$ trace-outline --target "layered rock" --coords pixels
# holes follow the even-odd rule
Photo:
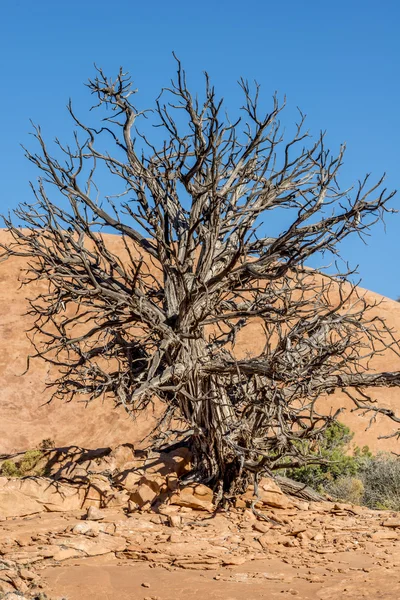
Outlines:
[[[241,567],[242,580],[250,583],[249,578],[258,577],[260,581],[283,580],[288,583],[293,579],[267,569],[257,575],[253,569],[246,567],[248,562],[270,559],[299,568],[307,568],[297,575],[315,583],[321,581],[321,566],[328,566],[336,556],[340,566],[342,557],[357,552],[366,557],[394,555],[400,550],[400,520],[397,514],[369,510],[351,505],[309,502],[308,507],[269,508],[264,504],[260,509],[266,520],[259,520],[248,508],[213,511],[212,517],[208,511],[175,504],[163,504],[155,511],[127,513],[120,508],[110,508],[69,511],[63,514],[55,512],[33,516],[29,521],[23,518],[6,519],[0,531],[0,593],[15,592],[34,598],[41,586],[40,576],[44,566],[75,563],[99,556],[117,558],[120,564],[140,562],[169,569],[214,570],[222,580],[235,581],[236,575],[231,575],[223,569]],[[264,485],[271,490],[270,481]]]

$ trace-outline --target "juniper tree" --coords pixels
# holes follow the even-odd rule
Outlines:
[[[102,118],[97,127],[84,124],[70,103],[68,109],[76,128],[73,145],[59,144],[54,156],[46,146],[40,127],[34,127],[39,153],[25,152],[40,174],[32,203],[21,203],[14,213],[24,228],[14,226],[11,216],[4,219],[14,241],[4,248],[3,256],[18,255],[29,258],[29,281],[45,280],[48,289],[29,301],[35,323],[32,332],[33,354],[55,366],[52,397],[72,399],[78,393],[91,400],[107,394],[133,414],[145,409],[157,397],[164,407],[160,427],[165,435],[177,429],[189,438],[194,458],[193,478],[214,487],[217,501],[242,491],[252,477],[284,467],[297,467],[316,457],[307,454],[305,440],[316,441],[339,414],[329,412],[326,394],[342,389],[352,398],[355,408],[375,415],[382,413],[399,422],[392,412],[375,404],[371,392],[375,386],[400,386],[400,373],[373,373],[366,370],[367,359],[386,347],[398,351],[397,340],[344,272],[333,275],[307,266],[311,257],[339,256],[339,243],[351,234],[365,235],[376,221],[382,218],[394,193],[383,188],[383,178],[372,184],[368,175],[351,190],[341,190],[337,179],[344,159],[344,146],[334,156],[325,146],[324,133],[313,139],[305,128],[305,117],[301,112],[293,135],[287,140],[279,121],[285,102],[274,96],[270,112],[262,111],[258,85],[239,80],[244,102],[239,119],[231,123],[206,74],[203,102],[190,92],[179,60],[176,77],[157,99],[151,115],[136,108],[131,80],[121,69],[115,79],[109,79],[100,68],[88,85]],[[234,346],[240,331],[253,321],[262,327],[263,349],[238,360]],[[115,193],[107,196],[100,187],[98,174],[104,167],[108,173],[107,184],[115,180]],[[273,216],[284,209],[286,226],[277,236],[272,233]],[[119,235],[124,255],[111,251],[105,231]],[[146,117],[156,119],[155,141],[141,129]]]

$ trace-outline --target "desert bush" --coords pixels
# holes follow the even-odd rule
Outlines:
[[[15,461],[8,459],[2,463],[0,471],[3,476],[10,477],[23,477],[29,474],[39,476],[43,474],[43,469],[39,468],[35,469],[43,454],[41,450],[29,450],[24,454],[20,460]]]
[[[347,475],[345,476],[341,476],[335,480],[326,484],[325,491],[334,499],[353,504],[362,504],[364,496],[365,490],[363,482],[359,477],[356,477]]]
[[[39,446],[39,449],[42,451],[46,451],[55,448],[55,442],[53,439],[49,438],[44,438],[46,439],[43,439]]]
[[[363,503],[371,508],[378,509],[386,509],[400,511],[400,458],[396,456],[386,453],[381,453],[366,462],[361,471],[361,476],[365,490],[363,497]]]
[[[23,456],[19,464],[19,468],[22,474],[23,475],[33,470],[41,458],[42,458],[43,454],[41,450],[28,450]],[[36,476],[40,473],[35,472]]]
[[[332,485],[336,481],[343,480],[341,486],[350,485],[350,481],[346,484],[344,480],[356,477],[365,462],[372,456],[367,446],[361,449],[356,447],[350,452],[350,444],[354,435],[347,426],[339,422],[334,422],[326,429],[322,438],[317,442],[313,442],[314,447],[310,447],[310,442],[306,441],[302,442],[304,455],[314,455],[316,463],[307,464],[298,468],[285,470],[285,475],[295,480],[306,484],[321,492],[331,493]]]
[[[19,477],[20,475],[19,470],[16,464],[11,460],[6,460],[2,463],[1,468],[1,475],[7,477]]]
[[[337,422],[327,428],[323,437],[312,448],[307,440],[301,444],[308,444],[303,450],[305,455],[315,454],[315,460],[322,460],[323,464],[308,464],[296,469],[286,469],[282,474],[295,480],[308,485],[319,491],[335,499],[355,504],[363,504],[374,509],[400,510],[400,458],[388,453],[383,453],[373,456],[368,447],[350,447],[354,435],[347,426]]]

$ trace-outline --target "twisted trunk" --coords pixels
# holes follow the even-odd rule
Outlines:
[[[213,374],[206,374],[199,368],[208,362],[207,342],[200,333],[195,339],[189,339],[184,345],[184,350],[180,352],[179,360],[186,365],[196,365],[191,370],[191,375],[177,396],[180,412],[193,430],[191,441],[191,448],[193,456],[193,470],[190,478],[207,484],[214,490],[218,501],[223,497],[234,496],[244,491],[247,487],[249,479],[248,475],[243,468],[243,461],[229,444],[227,438],[237,419],[232,402],[219,375]]]

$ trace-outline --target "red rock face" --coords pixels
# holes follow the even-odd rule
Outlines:
[[[115,409],[112,402],[98,400],[88,405],[74,401],[70,403],[54,402],[48,406],[49,391],[45,389],[47,366],[41,361],[33,361],[29,372],[23,376],[18,376],[26,369],[26,360],[31,348],[26,332],[31,326],[31,317],[25,315],[28,305],[26,296],[34,296],[39,286],[20,287],[21,271],[26,265],[25,259],[13,258],[0,264],[0,453],[8,453],[34,447],[47,437],[53,439],[58,446],[73,445],[95,448],[129,442],[138,444],[154,425],[155,419],[143,414],[134,422],[122,409]],[[340,394],[323,400],[324,409],[329,410],[330,406],[344,406],[346,410],[340,419],[355,432],[354,443],[360,446],[367,444],[373,450],[394,450],[400,452],[400,443],[396,438],[378,441],[379,436],[389,434],[396,429],[394,423],[383,417],[378,417],[377,422],[366,432],[370,416],[361,416],[357,413],[350,413],[351,403],[346,396]],[[236,346],[236,353],[243,356],[250,348],[253,353],[257,352],[257,339],[260,351],[263,344],[261,327],[255,322],[242,330]],[[376,310],[394,330],[394,334],[400,336],[400,304],[384,298],[382,303]],[[393,388],[382,388],[374,391],[374,397],[383,405],[400,413],[400,390]],[[371,368],[378,371],[400,370],[400,358],[393,353],[386,353],[371,360]],[[121,241],[117,236],[107,236],[108,245],[115,253],[122,252]],[[372,301],[381,299],[379,295],[367,291],[368,298]],[[8,234],[0,229],[0,242],[6,241]]]
[[[89,404],[76,401],[69,403],[56,401],[46,406],[50,393],[45,388],[48,366],[41,360],[32,361],[30,370],[25,376],[19,376],[26,370],[27,358],[32,349],[26,334],[32,323],[32,318],[25,314],[28,308],[27,296],[34,297],[39,290],[39,285],[21,287],[20,280],[24,277],[21,271],[26,265],[25,259],[13,258],[0,264],[0,448],[0,454],[24,450],[35,446],[47,437],[53,439],[58,447],[74,445],[91,448],[117,445],[120,440],[137,444],[150,430],[154,425],[154,419],[141,415],[135,422],[123,409],[115,409],[112,401],[99,401]],[[8,237],[5,231],[0,230],[0,242],[4,242]]]

